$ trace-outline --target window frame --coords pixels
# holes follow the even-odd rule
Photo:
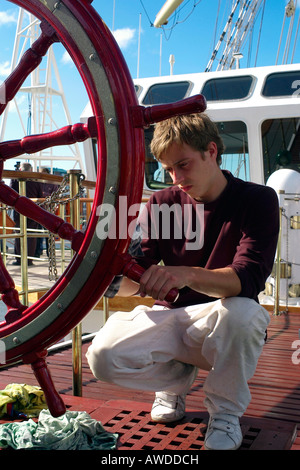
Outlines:
[[[200,93],[202,94],[209,103],[231,102],[238,101],[238,102],[247,100],[252,96],[254,89],[256,85],[257,79],[254,75],[250,74],[246,74],[248,75],[242,75],[234,76],[234,75],[226,77],[217,77],[208,79],[202,86]],[[215,81],[228,81],[233,79],[235,80],[240,79],[242,78],[251,78],[251,84],[250,84],[248,92],[246,96],[239,98],[219,99],[215,99],[211,100],[206,97],[204,93],[204,89],[206,85],[210,82]]]
[[[150,86],[148,88],[141,102],[141,104],[145,106],[149,106],[161,104],[169,104],[174,102],[185,98],[190,95],[191,90],[193,87],[193,83],[189,80],[178,80],[180,81],[176,81],[162,82],[154,83]],[[172,85],[181,84],[184,83],[188,85],[185,93],[182,97],[175,100],[165,102],[161,102],[145,103],[145,99],[146,99],[151,89],[155,87],[162,86],[166,87]]]
[[[290,71],[272,72],[265,77],[261,91],[261,96],[266,99],[272,99],[287,98],[291,98],[294,96],[299,98],[300,96],[299,90],[298,92],[296,91],[300,89],[295,87],[295,91],[292,91],[291,94],[265,95],[264,92],[268,79],[273,76],[278,75],[276,76],[283,75],[289,75],[294,73],[299,75],[297,79],[296,77],[293,81],[294,82],[298,79],[300,82],[300,71],[295,69],[296,70]],[[290,90],[293,90],[292,86]]]

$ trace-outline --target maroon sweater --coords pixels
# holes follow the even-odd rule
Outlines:
[[[238,274],[242,288],[240,296],[258,300],[258,295],[264,288],[265,282],[273,267],[279,228],[279,218],[278,197],[273,189],[265,186],[243,181],[234,177],[229,172],[223,171],[229,183],[219,198],[213,202],[202,205],[200,212],[204,209],[204,215],[199,218],[199,203],[182,191],[177,187],[171,187],[153,194],[146,206],[148,212],[144,211],[144,216],[141,221],[143,235],[142,246],[144,257],[138,262],[146,268],[163,260],[165,265],[190,266],[196,266],[212,269],[230,267]],[[170,305],[165,302],[155,302],[173,308],[212,301],[216,299],[194,291],[189,288],[182,288],[177,302]],[[192,217],[192,229],[198,233],[200,228],[204,232],[203,246],[198,244],[198,249],[194,249],[196,245],[191,245],[192,239],[182,227],[187,223],[187,216],[188,212]],[[151,206],[160,205],[162,215],[158,218],[151,216]],[[170,210],[164,211],[163,203],[176,208],[174,217],[169,217]],[[166,231],[164,223],[170,226],[170,236]],[[180,225],[183,234],[178,234]],[[196,223],[196,214],[198,214],[198,223]]]

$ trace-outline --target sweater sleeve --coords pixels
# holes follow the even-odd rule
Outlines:
[[[279,207],[277,194],[272,188],[261,186],[254,196],[247,201],[244,213],[243,223],[241,229],[241,238],[232,263],[230,266],[237,274],[241,282],[242,288],[240,296],[244,297],[257,298],[258,294],[264,289],[266,280],[272,270],[277,244],[279,229]]]
[[[145,269],[149,268],[152,264],[157,264],[161,261],[162,257],[160,253],[159,245],[158,241],[159,235],[159,231],[156,225],[155,218],[152,218],[151,211],[151,204],[157,204],[156,198],[157,194],[153,194],[145,206],[139,219],[141,238],[141,246],[143,257],[138,259],[139,264]]]

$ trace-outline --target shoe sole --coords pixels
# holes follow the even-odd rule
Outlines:
[[[242,440],[239,444],[229,449],[225,449],[228,450],[238,450],[242,444]],[[205,445],[205,442],[204,444],[204,449],[209,451],[220,450],[225,450],[223,449],[216,449],[210,448]]]
[[[182,420],[185,416],[185,412],[182,416],[175,418],[156,418],[151,416],[151,420],[154,422],[159,423],[169,423],[178,421]]]

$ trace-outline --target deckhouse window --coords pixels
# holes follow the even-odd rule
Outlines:
[[[244,99],[248,97],[251,91],[253,80],[253,76],[238,76],[240,77],[235,77],[217,78],[208,80],[204,85],[201,92],[205,97],[207,101],[220,101],[235,100]]]
[[[172,181],[169,175],[162,167],[161,163],[157,161],[153,155],[150,150],[150,144],[153,136],[154,126],[149,127],[144,129],[145,143],[145,179],[147,187],[153,190],[163,189],[168,186],[172,185]]]
[[[179,82],[163,83],[153,85],[150,87],[145,96],[142,103],[145,105],[161,104],[170,103],[183,99],[186,95],[189,88],[191,84],[187,81],[183,81]]]
[[[267,77],[263,88],[262,95],[266,97],[272,97],[291,96],[300,97],[300,71],[283,72],[271,74]]]
[[[281,168],[286,168],[293,169],[300,172],[300,118],[285,118],[283,119],[270,119],[263,122],[261,127],[263,150],[264,173],[265,183],[273,172]]]
[[[220,122],[216,123],[218,127],[220,135],[225,145],[225,150],[222,156],[222,160],[221,169],[225,169],[230,171],[235,176],[246,181],[250,180],[249,158],[248,147],[248,141],[247,128],[245,123],[241,121],[229,121],[227,122]]]
[[[142,90],[142,87],[139,85],[134,85],[135,89],[135,90],[137,97],[139,96]]]

